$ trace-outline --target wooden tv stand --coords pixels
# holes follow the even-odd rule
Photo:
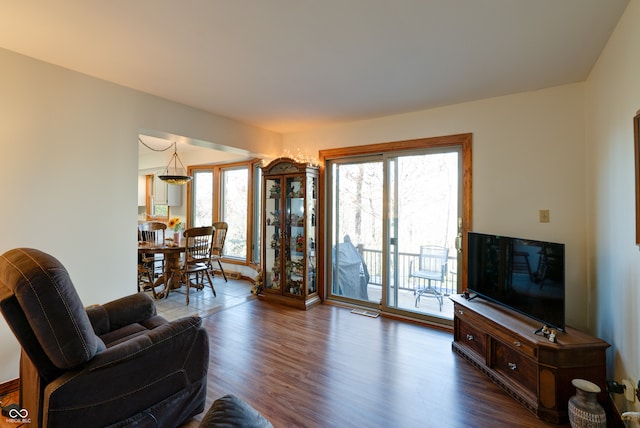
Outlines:
[[[606,399],[606,383],[605,350],[610,346],[607,342],[567,326],[566,332],[559,332],[556,344],[541,335],[533,333],[542,326],[539,322],[509,309],[481,298],[468,300],[459,295],[450,297],[454,304],[454,335],[452,349],[485,374],[505,391],[541,419],[553,423],[564,423],[568,421],[568,399],[576,393],[571,383],[572,378],[582,378],[595,383],[603,390],[598,398],[603,404]]]

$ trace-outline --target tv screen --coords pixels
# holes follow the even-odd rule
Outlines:
[[[468,289],[479,296],[503,305],[528,316],[552,328],[565,331],[565,279],[564,244],[486,234],[474,232],[468,232]]]

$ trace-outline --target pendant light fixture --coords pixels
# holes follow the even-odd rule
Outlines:
[[[159,179],[166,182],[170,184],[178,185],[182,185],[187,183],[192,180],[193,177],[186,174],[186,170],[184,167],[177,154],[177,143],[175,142],[173,143],[174,149],[174,153],[163,174],[158,176]],[[180,164],[181,168],[178,168],[178,161]],[[173,168],[170,167],[173,161]]]
[[[192,176],[187,175],[185,168],[177,154],[177,143],[174,142],[166,148],[161,150],[157,150],[150,147],[139,138],[139,142],[151,150],[156,151],[166,151],[172,147],[174,148],[174,152],[170,160],[162,174],[158,175],[159,179],[169,184],[178,185],[183,185],[192,180]],[[178,163],[180,164],[180,168],[178,167]]]

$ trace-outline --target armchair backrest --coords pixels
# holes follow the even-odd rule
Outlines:
[[[23,349],[39,370],[70,369],[90,360],[98,352],[106,348],[100,337],[96,336],[87,314],[65,268],[56,258],[36,249],[18,248],[9,251],[0,256],[0,309]]]

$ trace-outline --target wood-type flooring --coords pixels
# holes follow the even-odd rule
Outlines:
[[[537,427],[558,426],[541,421],[451,350],[452,333],[415,324],[380,317],[373,318],[352,314],[349,309],[330,305],[321,305],[305,311],[258,300],[253,300],[226,310],[217,312],[203,319],[203,324],[209,333],[210,343],[207,407],[217,398],[231,392],[255,407],[277,427]],[[203,413],[184,426],[196,426]]]
[[[203,324],[209,334],[210,348],[206,411],[216,398],[232,392],[257,409],[277,427],[404,427],[449,427],[569,427],[542,422],[459,356],[451,350],[452,333],[412,323],[380,317],[374,318],[353,314],[346,308],[324,304],[305,311],[252,298],[244,281],[221,282],[216,278],[219,303],[225,301],[220,294],[230,296],[224,306],[204,315],[198,299],[211,299],[205,291],[193,294],[190,306],[194,312],[203,315]],[[184,296],[175,293],[175,302],[158,301],[159,313],[184,305]],[[181,428],[197,427],[205,412],[184,423]],[[0,427],[17,427],[1,417]],[[5,403],[17,399],[17,393],[4,398]],[[192,310],[185,306],[183,316]],[[242,293],[241,299],[230,298]]]

